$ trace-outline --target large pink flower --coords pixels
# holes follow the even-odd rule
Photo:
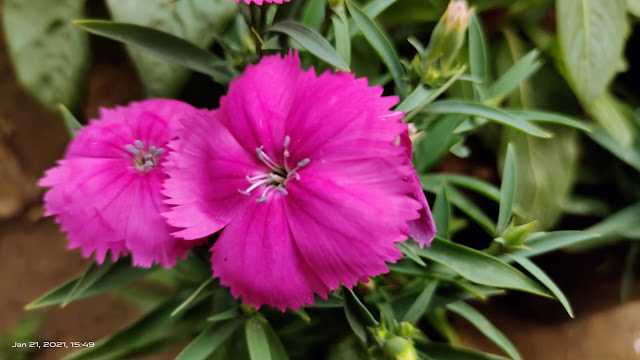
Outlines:
[[[197,239],[224,229],[212,248],[212,268],[221,283],[230,287],[232,294],[255,306],[266,304],[283,310],[313,303],[314,293],[324,297],[342,284],[351,288],[357,281],[389,271],[385,262],[394,262],[402,256],[395,243],[406,240],[412,232],[410,223],[417,220],[431,226],[431,233],[416,239],[425,244],[434,236],[428,206],[416,200],[415,171],[410,164],[408,150],[399,143],[408,126],[401,122],[402,113],[388,110],[398,101],[396,97],[381,97],[382,87],[368,87],[366,79],[355,79],[352,74],[326,72],[317,78],[313,70],[301,71],[297,53],[285,57],[265,56],[258,65],[248,67],[242,76],[232,82],[217,111],[187,119],[179,137],[169,145],[173,150],[167,164],[168,179],[165,183],[165,193],[174,207],[166,215],[170,225],[184,229],[174,234],[186,239]]]
[[[39,185],[52,188],[44,196],[47,217],[54,214],[63,231],[67,231],[71,249],[81,247],[83,256],[88,257],[95,251],[97,263],[102,263],[109,249],[114,260],[121,254],[131,253],[133,264],[149,268],[154,261],[166,267],[174,265],[178,256],[184,257],[186,250],[195,244],[174,238],[170,233],[176,230],[169,227],[159,213],[170,210],[161,191],[162,182],[167,177],[163,168],[164,159],[167,155],[167,142],[173,138],[182,118],[190,116],[199,111],[185,103],[173,100],[156,99],[131,104],[126,107],[100,110],[100,119],[93,120],[77,134],[68,147],[65,157],[40,180]]]

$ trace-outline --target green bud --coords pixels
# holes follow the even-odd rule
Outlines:
[[[429,66],[437,60],[441,60],[442,70],[446,71],[452,61],[455,59],[464,43],[470,17],[473,13],[473,8],[469,9],[465,0],[451,0],[446,10],[435,27],[430,39],[426,52],[425,66]]]
[[[527,236],[536,225],[538,221],[534,221],[530,222],[530,223],[518,226],[514,226],[513,220],[511,223],[502,235],[504,241],[504,245],[508,247],[517,247],[523,245]]]
[[[385,359],[390,360],[418,360],[417,352],[414,346],[413,347],[413,342],[402,337],[396,336],[387,341],[384,347]]]

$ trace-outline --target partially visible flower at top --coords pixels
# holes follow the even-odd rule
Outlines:
[[[385,262],[394,262],[402,256],[394,242],[405,241],[414,228],[416,241],[428,245],[435,232],[429,209],[410,161],[410,146],[406,147],[408,129],[401,120],[403,113],[388,110],[398,101],[397,97],[381,97],[382,86],[368,87],[366,79],[355,79],[353,74],[326,72],[317,78],[313,70],[303,71],[297,53],[282,58],[278,55],[263,57],[258,65],[248,67],[242,76],[233,80],[217,111],[188,119],[177,140],[171,142],[164,192],[173,208],[166,214],[169,224],[184,229],[174,234],[186,239],[197,239],[224,229],[211,250],[214,276],[231,289],[232,294],[257,307],[265,304],[283,310],[313,303],[314,293],[324,298],[341,284],[350,287],[388,270]]]
[[[249,4],[254,3],[258,5],[263,5],[263,3],[273,3],[282,4],[283,2],[289,2],[290,0],[235,0],[236,3],[238,3],[241,1],[242,1],[246,4]]]
[[[40,186],[51,187],[44,196],[46,216],[54,215],[62,230],[68,232],[69,248],[82,248],[83,257],[89,257],[95,250],[97,263],[102,263],[109,249],[115,261],[120,255],[131,253],[134,265],[149,267],[154,261],[166,267],[174,266],[177,256],[184,257],[187,250],[196,244],[171,237],[172,229],[161,216],[160,212],[168,211],[169,206],[164,203],[165,198],[161,193],[162,182],[167,177],[162,166],[167,154],[167,142],[173,138],[182,118],[190,116],[199,111],[188,104],[176,100],[152,99],[112,109],[100,109],[100,118],[93,120],[79,132],[69,145],[64,158],[39,181]]]

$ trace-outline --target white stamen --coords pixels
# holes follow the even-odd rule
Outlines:
[[[138,148],[138,149],[142,150],[144,146],[143,142],[139,140],[135,140],[135,143]]]
[[[299,161],[294,169],[289,168],[287,161],[291,155],[288,147],[291,143],[291,139],[288,135],[284,137],[283,146],[283,161],[282,165],[277,163],[270,158],[264,150],[264,146],[256,147],[256,155],[259,161],[265,164],[271,171],[263,174],[252,176],[246,175],[246,179],[250,185],[246,190],[238,189],[238,192],[244,195],[250,195],[251,192],[261,186],[265,185],[260,197],[255,200],[260,203],[268,200],[269,193],[275,190],[284,195],[288,195],[288,191],[286,187],[287,182],[293,178],[300,180],[301,176],[297,171],[310,163],[310,158],[305,158]]]
[[[153,154],[156,150],[156,146],[151,146],[149,149],[149,153]]]
[[[127,144],[126,147],[129,151],[136,155],[141,155],[141,152],[132,145],[131,144]]]
[[[277,165],[263,150],[264,146],[260,146],[260,147],[256,149],[256,153],[259,160],[263,162],[266,165],[272,170],[276,172],[280,170]]]
[[[155,155],[157,157],[161,155],[164,151],[164,149],[162,148],[160,148],[156,150]]]

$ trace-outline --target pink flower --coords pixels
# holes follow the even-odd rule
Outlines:
[[[232,294],[257,307],[264,304],[286,310],[313,303],[314,293],[326,298],[326,294],[343,284],[348,287],[389,270],[384,262],[394,262],[402,256],[395,243],[406,240],[411,231],[410,222],[419,218],[421,208],[426,215],[421,221],[430,223],[430,210],[416,199],[415,174],[408,157],[407,149],[398,142],[408,126],[401,122],[402,113],[388,110],[399,100],[395,97],[381,97],[382,87],[368,87],[366,79],[355,79],[352,74],[326,72],[317,78],[313,70],[301,71],[297,53],[283,58],[277,55],[263,58],[258,65],[248,67],[242,76],[233,81],[218,110],[187,119],[179,137],[168,146],[173,150],[166,165],[169,179],[165,181],[165,193],[174,207],[166,215],[170,225],[184,229],[174,235],[187,239],[197,239],[224,229],[211,249],[214,276],[231,289]],[[428,244],[433,232],[419,241]]]
[[[156,99],[131,104],[126,107],[100,110],[100,119],[95,120],[78,132],[69,145],[64,159],[59,161],[57,166],[48,170],[38,185],[52,188],[44,195],[46,216],[54,215],[62,230],[68,232],[69,249],[81,247],[84,258],[96,251],[96,262],[102,263],[109,249],[114,260],[121,254],[131,253],[134,265],[149,267],[154,261],[166,267],[174,266],[177,256],[185,257],[185,252],[195,244],[175,238],[169,234],[176,229],[169,227],[159,213],[170,210],[161,191],[162,182],[167,177],[162,166],[167,154],[167,142],[175,136],[175,131],[179,126],[179,120],[198,111],[186,103],[173,100]]]

